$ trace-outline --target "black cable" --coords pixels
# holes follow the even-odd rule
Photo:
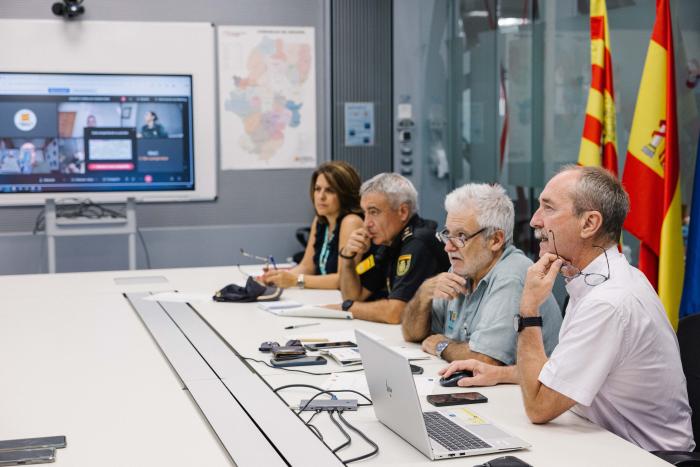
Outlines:
[[[346,465],[350,463],[365,459],[371,457],[375,455],[379,452],[379,448],[377,444],[371,440],[361,431],[349,423],[342,415],[342,411],[338,411],[338,416],[341,421],[350,429],[356,433],[361,437],[369,444],[375,448],[371,452],[357,457],[346,460],[340,460]]]
[[[343,428],[339,422],[337,422],[333,416],[334,411],[329,411],[328,413],[331,420],[345,437],[346,441],[332,450],[333,453],[337,453],[340,450],[350,445],[352,441],[350,435]]]
[[[149,252],[144,238],[140,229],[137,228],[136,231],[142,244],[144,250],[147,268],[147,269],[151,269],[151,262]]]
[[[337,373],[346,373],[362,371],[364,370],[363,368],[352,370],[336,372],[323,372],[319,373],[306,371],[303,370],[293,369],[282,367],[275,367],[264,361],[260,360],[250,357],[246,357],[242,356],[243,360],[248,360],[263,364],[270,368],[282,370],[292,372],[298,372],[311,375],[326,375],[326,376]]]
[[[288,384],[273,389],[273,392],[277,392],[284,389],[295,387],[302,387],[314,389],[318,391],[324,391],[324,389],[317,386],[306,384]]]
[[[309,427],[320,440],[323,441],[323,436],[319,429],[314,425],[310,423],[316,415],[322,412],[321,410],[316,410],[312,415],[305,423],[305,425]]]

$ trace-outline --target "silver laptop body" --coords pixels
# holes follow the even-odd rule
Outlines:
[[[531,446],[526,442],[509,434],[480,417],[481,424],[463,424],[464,417],[458,416],[458,412],[464,410],[464,406],[456,406],[423,413],[408,361],[405,357],[359,330],[355,330],[356,336],[376,416],[385,425],[432,460],[477,455],[495,452],[516,450]]]

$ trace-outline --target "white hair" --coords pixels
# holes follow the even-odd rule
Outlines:
[[[514,223],[514,208],[512,200],[508,197],[504,188],[497,184],[492,185],[483,183],[470,183],[457,188],[446,196],[444,205],[447,213],[463,211],[471,208],[475,210],[477,222],[481,228],[486,228],[487,236],[491,236],[497,230],[503,230],[506,246],[512,243]]]
[[[364,182],[361,186],[360,191],[360,196],[370,193],[381,193],[386,195],[393,209],[398,209],[402,203],[408,206],[411,215],[415,214],[418,210],[417,192],[410,180],[396,173],[381,173]]]

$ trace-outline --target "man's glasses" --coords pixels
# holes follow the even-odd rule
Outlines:
[[[446,245],[449,241],[457,248],[463,248],[469,240],[477,236],[486,230],[486,227],[485,227],[474,233],[469,235],[461,234],[458,236],[449,236],[448,228],[445,228],[441,231],[435,234],[437,239]]]
[[[606,250],[602,247],[594,245],[594,247],[601,249],[605,256],[607,267],[607,275],[596,273],[582,273],[581,270],[576,267],[567,260],[558,254],[555,238],[553,231],[549,229],[549,231],[555,251],[556,256],[564,262],[560,271],[560,272],[565,279],[570,280],[580,276],[584,276],[584,282],[590,286],[596,286],[602,284],[610,278],[610,273],[609,262]]]

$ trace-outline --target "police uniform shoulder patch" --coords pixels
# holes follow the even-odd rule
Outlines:
[[[357,275],[361,275],[365,273],[371,269],[375,267],[375,259],[374,255],[370,255],[362,261],[356,265],[355,272],[356,270]]]
[[[396,276],[402,276],[406,274],[410,268],[412,255],[410,254],[400,255],[397,261],[397,265]]]

